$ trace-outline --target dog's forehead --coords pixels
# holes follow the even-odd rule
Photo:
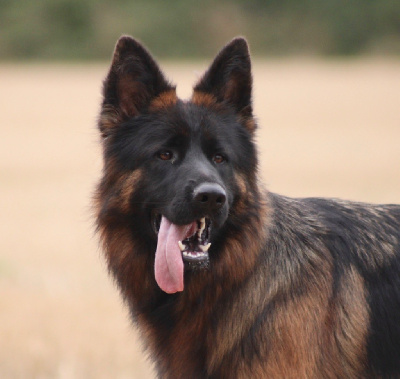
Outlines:
[[[235,130],[243,129],[240,125],[240,121],[235,113],[229,109],[208,107],[204,104],[197,104],[190,100],[184,100],[178,99],[172,101],[173,97],[165,97],[161,106],[149,108],[145,114],[132,118],[118,135],[125,139],[127,135],[131,135],[132,141],[136,141],[151,135],[150,142],[169,141],[178,137],[182,142],[186,139],[221,141],[228,140],[233,142],[236,138],[236,134],[231,132],[234,128]]]
[[[173,118],[171,121],[176,123],[181,126],[182,130],[189,134],[205,133],[213,135],[221,133],[229,124],[236,123],[236,118],[233,113],[227,112],[219,112],[217,109],[204,106],[191,101],[185,101],[179,100],[174,107],[171,107]]]

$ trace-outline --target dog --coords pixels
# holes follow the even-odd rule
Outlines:
[[[265,191],[257,176],[257,154],[254,138],[257,125],[253,116],[251,63],[247,41],[242,38],[235,38],[221,50],[194,88],[192,96],[187,102],[178,98],[174,86],[167,80],[152,56],[140,43],[128,36],[122,36],[117,42],[110,69],[103,85],[103,98],[99,120],[104,160],[103,173],[95,194],[96,224],[109,269],[119,288],[161,378],[400,378],[400,205],[376,205],[321,198],[289,198]]]

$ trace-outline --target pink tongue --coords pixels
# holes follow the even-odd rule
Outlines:
[[[179,248],[178,241],[181,241],[187,238],[189,230],[196,226],[195,223],[187,225],[180,226],[173,224],[163,216],[162,216],[158,239],[157,248],[155,256],[155,278],[158,285],[164,292],[172,294],[176,292],[183,291],[184,287],[183,274],[184,270],[184,266],[182,258],[182,254]]]

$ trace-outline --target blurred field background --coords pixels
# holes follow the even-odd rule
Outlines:
[[[172,2],[158,0],[0,0],[0,56],[11,58],[38,59],[101,59],[109,56],[110,47],[121,32],[130,33],[141,39],[161,57],[192,58],[212,54],[236,34],[246,35],[251,41],[253,52],[259,55],[288,55],[299,54],[315,55],[400,54],[400,5],[398,0],[251,0],[205,0],[199,1],[177,0]]]
[[[118,293],[107,273],[94,233],[90,202],[95,183],[100,176],[101,160],[96,124],[101,85],[115,41],[123,32],[139,37],[157,56],[168,77],[178,85],[178,94],[187,98],[193,84],[222,45],[238,34],[247,35],[254,55],[254,104],[260,127],[256,138],[261,153],[260,172],[269,190],[292,196],[328,196],[382,203],[400,203],[400,3],[396,1],[304,1],[238,2],[189,2],[136,1],[20,1],[0,1],[0,131],[0,362],[0,378],[105,378],[150,378],[154,377]]]

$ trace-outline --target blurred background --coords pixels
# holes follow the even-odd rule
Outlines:
[[[16,0],[0,0],[0,52],[4,58],[17,59],[103,59],[109,57],[111,47],[122,32],[129,33],[142,40],[162,58],[200,58],[213,53],[236,34],[246,35],[251,42],[253,52],[258,55],[315,55],[400,54],[400,6],[398,0],[268,0],[195,1],[177,0],[170,2],[159,0],[114,0]]]
[[[290,196],[327,196],[379,203],[400,203],[400,2],[396,0],[335,0],[207,1],[43,0],[0,0],[0,236],[0,378],[154,378],[153,373],[116,288],[107,274],[94,232],[91,199],[102,165],[96,123],[101,97],[101,83],[106,73],[115,43],[121,34],[129,34],[141,40],[153,53],[170,79],[178,85],[178,94],[188,98],[192,86],[222,46],[238,34],[248,38],[253,58],[254,106],[260,127],[257,136],[260,155],[260,174],[268,189]]]

